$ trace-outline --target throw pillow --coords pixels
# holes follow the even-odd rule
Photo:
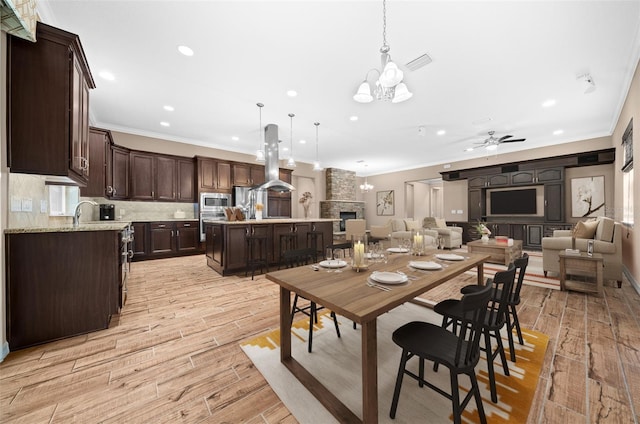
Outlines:
[[[437,226],[435,218],[431,217],[425,217],[423,220],[423,227],[426,228],[430,229],[433,228],[437,228]]]
[[[577,238],[588,239],[593,239],[597,229],[598,225],[598,221],[579,221],[576,225],[573,231],[573,237]]]
[[[392,231],[394,232],[399,231],[406,231],[406,226],[404,220],[400,219],[392,219],[391,222]]]
[[[595,235],[595,239],[607,242],[613,242],[613,237],[615,221],[613,219],[605,217],[599,217],[598,219],[599,223]]]
[[[422,228],[422,226],[420,222],[419,221],[411,220],[405,220],[406,228],[409,231],[414,230],[418,230]]]
[[[447,227],[445,219],[441,218],[435,218],[436,223],[437,227],[437,228],[441,228],[446,229]]]

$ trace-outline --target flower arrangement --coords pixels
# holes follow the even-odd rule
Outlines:
[[[308,192],[304,192],[298,202],[302,204],[309,203],[312,198],[312,194],[311,193],[307,191]]]
[[[263,205],[262,203],[256,203],[255,207],[256,211],[262,211],[264,206]]]
[[[492,233],[491,232],[486,226],[484,222],[480,221],[478,221],[475,227],[476,231],[481,235],[486,236],[484,235],[488,236]]]
[[[304,212],[304,216],[306,219],[309,215],[310,200],[312,199],[312,195],[311,193],[307,191],[308,192],[304,192],[299,200],[299,204],[300,202],[303,206]]]

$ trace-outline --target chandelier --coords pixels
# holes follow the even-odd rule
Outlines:
[[[360,185],[360,190],[364,193],[366,193],[370,191],[375,187],[367,182],[367,176],[365,176],[365,180],[363,184]],[[369,165],[364,164],[365,168]]]
[[[262,135],[263,131],[261,121],[261,114],[262,108],[265,104],[259,103],[255,104],[259,107],[260,118],[259,119],[259,129],[258,134],[259,146],[256,152],[256,159],[254,159],[258,162],[265,162],[264,142],[262,139]]]
[[[358,89],[357,93],[353,96],[354,100],[360,103],[368,103],[372,101],[375,96],[375,100],[385,100],[394,103],[402,102],[411,98],[413,94],[409,91],[406,85],[402,82],[403,78],[403,73],[391,59],[389,52],[391,47],[387,44],[386,35],[386,0],[383,0],[383,44],[380,50],[382,72],[374,68],[368,71]],[[378,78],[375,82],[375,87],[372,93],[370,84],[368,80],[369,76],[372,71],[377,72]]]

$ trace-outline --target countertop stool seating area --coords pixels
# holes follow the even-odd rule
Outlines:
[[[253,281],[256,269],[259,268],[261,273],[265,268],[267,273],[269,271],[267,253],[268,236],[264,235],[259,235],[251,234],[245,236],[247,250],[246,257],[246,261],[245,276],[247,276],[248,270],[251,269],[251,277]]]
[[[484,339],[484,345],[481,349],[485,351],[487,361],[488,375],[490,383],[491,398],[494,403],[498,403],[494,365],[495,357],[500,356],[505,376],[510,375],[505,352],[500,333],[500,329],[504,326],[507,321],[508,302],[515,279],[515,267],[513,262],[506,271],[496,272],[492,281],[487,279],[487,285],[491,284],[492,290],[487,313],[482,328]],[[438,303],[434,307],[434,311],[443,315],[442,328],[452,327],[452,331],[456,332],[461,324],[462,310],[462,300],[448,299]],[[494,338],[496,347],[494,351],[491,338]],[[437,370],[437,361],[434,365],[434,370]]]
[[[312,353],[313,332],[314,324],[318,323],[317,312],[324,309],[324,306],[318,306],[315,302],[309,301],[309,304],[305,306],[297,306],[300,299],[308,300],[296,293],[293,301],[291,315],[291,323],[292,325],[295,313],[300,312],[310,317],[309,318],[308,352]],[[300,266],[305,266],[316,262],[317,252],[315,248],[309,247],[298,249],[288,250],[283,253],[283,262],[287,268],[292,268]],[[331,311],[330,315],[333,320],[336,330],[337,336],[341,337],[337,319],[335,312]]]
[[[406,324],[395,330],[392,336],[393,341],[403,349],[390,411],[390,418],[395,419],[403,378],[405,374],[418,381],[419,387],[427,386],[452,402],[454,423],[460,424],[462,413],[470,400],[474,397],[481,423],[487,423],[477,380],[475,369],[480,357],[480,341],[493,289],[490,283],[474,293],[465,294],[459,302],[459,332],[451,331],[430,323],[415,321]],[[424,360],[430,360],[437,364],[441,364],[449,369],[451,386],[450,393],[424,379]],[[462,374],[467,375],[471,382],[471,388],[461,401],[460,396],[458,378]],[[415,356],[419,358],[419,376],[406,369],[407,361]]]
[[[281,234],[279,239],[280,243],[280,258],[278,270],[284,265],[285,265],[285,261],[284,256],[285,256],[285,252],[290,251],[297,249],[297,234],[293,233],[289,233],[285,234]]]
[[[307,239],[306,243],[307,247],[316,249],[316,254],[315,261],[317,262],[318,255],[323,255],[324,253],[322,249],[324,245],[324,233],[321,231],[308,231],[307,234]]]

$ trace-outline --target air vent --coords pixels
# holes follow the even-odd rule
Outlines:
[[[502,166],[501,171],[502,173],[506,173],[515,172],[519,170],[519,166],[516,164],[514,165],[512,165]]]
[[[414,71],[415,71],[427,65],[432,62],[432,60],[428,54],[424,54],[409,62],[405,65],[409,70]]]
[[[578,156],[578,164],[581,165],[587,164],[596,163],[599,161],[598,154],[596,153],[594,154],[590,154],[582,155]]]

